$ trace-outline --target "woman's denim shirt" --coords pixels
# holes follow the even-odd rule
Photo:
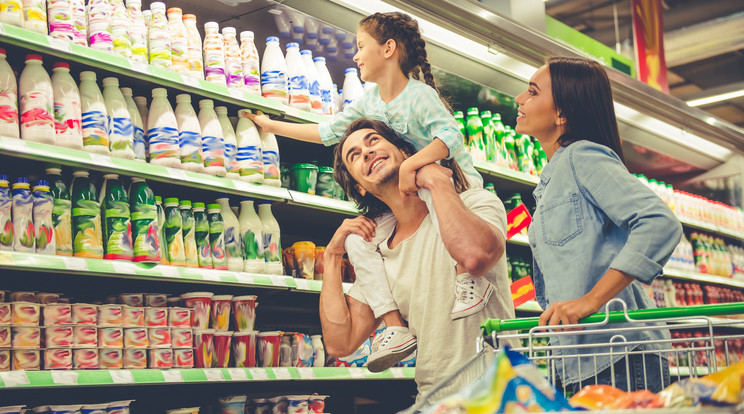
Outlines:
[[[529,228],[529,240],[533,255],[533,276],[537,299],[544,310],[552,303],[580,298],[591,290],[610,268],[635,276],[636,280],[616,296],[624,301],[630,309],[654,308],[655,304],[640,283],[650,284],[655,277],[662,275],[663,267],[681,238],[683,228],[672,212],[658,196],[627,171],[617,154],[606,146],[583,140],[558,149],[541,174],[540,181],[533,194],[537,204],[533,220]],[[551,345],[569,346],[574,348],[562,350],[554,349],[554,354],[562,355],[565,364],[558,363],[556,369],[564,384],[576,383],[602,371],[621,358],[625,347],[612,347],[612,355],[593,357],[565,357],[565,355],[610,353],[610,347],[575,348],[579,344],[608,343],[616,333],[611,330],[626,324],[613,324],[606,327],[607,334],[556,336],[551,338]],[[657,328],[623,333],[626,341],[644,341],[643,350],[658,350],[670,345],[651,342],[669,338],[669,330]],[[619,310],[617,303],[611,310]]]

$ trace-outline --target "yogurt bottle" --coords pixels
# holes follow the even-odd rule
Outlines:
[[[195,234],[195,239],[197,251],[198,267],[201,268],[212,269],[212,255],[210,239],[210,227],[204,203],[196,202],[193,206]]]
[[[225,159],[225,154],[224,135],[219,120],[215,111],[213,101],[208,99],[199,100],[199,105],[200,109],[198,118],[202,133],[202,146],[205,172],[212,175],[221,176],[226,176]]]
[[[261,90],[264,97],[278,101],[283,104],[288,104],[289,100],[287,78],[287,63],[281,51],[278,38],[273,36],[266,39],[266,45],[261,62]]]
[[[173,110],[167,98],[167,91],[163,88],[156,88],[152,90],[153,98],[148,115],[148,137],[149,163],[171,167],[179,167],[181,163],[180,158],[180,150],[177,119]]]
[[[316,57],[313,59],[318,77],[322,108],[322,115],[334,115],[336,111],[333,96],[333,92],[335,89],[330,74],[326,65],[326,59],[323,57]]]
[[[209,236],[211,248],[212,260],[212,265],[214,269],[223,270],[228,270],[227,258],[225,249],[224,232],[224,224],[223,219],[220,213],[221,209],[219,204],[208,204]]]
[[[131,215],[129,199],[119,179],[118,174],[105,174],[104,181],[100,200],[102,212],[104,254],[104,258],[110,260],[117,260],[132,261],[133,257]]]
[[[159,232],[160,246],[160,264],[164,264],[166,265],[170,264],[167,254],[166,247],[167,245],[165,235],[165,223],[166,221],[164,207],[162,203],[162,198],[159,196],[155,196],[155,201],[157,216],[157,220]]]
[[[195,220],[190,201],[188,200],[180,200],[178,207],[182,218],[182,230],[184,246],[185,266],[194,268],[198,267],[198,262],[196,241],[195,232]]]
[[[87,20],[84,0],[70,0],[72,11],[73,39],[74,38],[73,42],[78,45],[84,46],[88,46],[87,35]]]
[[[187,94],[180,94],[176,96],[177,105],[175,111],[176,119],[178,124],[181,166],[182,169],[199,172],[204,172],[202,149],[201,126],[191,103],[191,97]]]
[[[244,89],[245,87],[244,75],[242,65],[241,51],[236,36],[236,31],[234,27],[223,27],[222,32],[224,42],[225,70],[228,88],[239,89]]]
[[[301,55],[308,81],[308,87],[310,99],[310,105],[312,113],[321,114],[323,110],[322,105],[322,101],[320,83],[317,70],[310,50],[302,50]]]
[[[243,271],[251,273],[266,273],[266,264],[264,256],[263,241],[263,226],[260,219],[256,213],[253,199],[247,198],[241,202],[239,221],[242,242],[244,265]]]
[[[224,226],[224,241],[227,260],[228,270],[233,271],[243,271],[244,265],[241,243],[241,237],[239,221],[231,209],[229,203],[229,198],[225,197],[215,199],[220,206],[220,213],[222,217]]]
[[[0,0],[0,22],[3,23],[20,27],[24,27],[24,13],[22,0]]]
[[[171,39],[167,23],[165,5],[163,2],[153,2],[150,6],[152,17],[148,27],[149,63],[155,66],[166,69],[170,69],[172,64]]]
[[[46,35],[48,34],[47,29],[47,19],[46,0],[23,0],[24,22],[24,28],[32,31]]]
[[[345,76],[342,96],[344,109],[352,103],[363,96],[364,92],[363,88],[357,74],[357,68],[347,68],[345,71]]]
[[[146,144],[144,130],[144,125],[138,108],[132,96],[133,93],[131,88],[121,87],[120,90],[124,98],[133,126],[133,149],[135,160],[142,161],[146,161]]]
[[[132,58],[132,47],[130,38],[128,33],[131,22],[128,16],[128,12],[123,0],[109,0],[111,9],[111,19],[110,26],[114,53],[125,58],[130,59]]]
[[[36,239],[35,244],[36,253],[41,254],[56,255],[56,248],[53,221],[52,217],[54,204],[53,198],[50,192],[49,184],[47,180],[39,180],[33,188],[33,219],[35,235]]]
[[[87,27],[88,43],[92,49],[113,53],[113,40],[111,34],[111,9],[109,0],[90,0],[87,5]]]
[[[53,92],[51,80],[43,66],[41,56],[29,53],[26,57],[26,65],[20,77],[19,87],[20,91],[20,124],[21,139],[48,144],[56,144],[53,112]]]
[[[269,132],[260,131],[262,154],[264,177],[264,183],[276,187],[281,187],[280,162],[279,150],[276,138],[274,134]]]
[[[251,31],[244,31],[240,33],[240,48],[242,68],[245,88],[247,92],[256,95],[261,95],[261,73],[258,52],[254,40],[254,33]]]
[[[227,108],[223,106],[219,106],[214,108],[221,126],[224,138],[225,152],[225,165],[227,173],[227,178],[240,179],[240,168],[237,159],[237,141],[235,131],[227,115]]]
[[[203,46],[201,36],[197,27],[196,16],[192,14],[187,14],[182,17],[186,31],[187,49],[186,57],[189,68],[187,74],[198,79],[204,79],[203,54]]]
[[[240,168],[241,180],[256,183],[264,183],[264,169],[261,142],[261,137],[255,124],[246,116],[252,112],[246,109],[238,111],[238,122],[236,130],[236,135],[238,147],[237,154],[237,161]]]
[[[103,259],[103,253],[100,204],[98,200],[96,188],[90,180],[88,172],[78,170],[73,173],[72,194],[72,217],[73,239],[73,255],[78,257]]]
[[[104,91],[103,89],[103,95],[109,118],[109,145],[111,156],[133,160],[135,156],[133,148],[134,132],[132,121],[126,102],[119,88],[118,78],[112,77],[103,78]]]
[[[69,64],[62,62],[58,62],[54,64],[53,74],[51,79],[53,88],[55,121],[56,139],[57,145],[74,149],[83,150],[81,99],[79,90],[76,83],[69,72]]]
[[[310,110],[310,99],[308,87],[308,79],[303,61],[299,51],[299,45],[296,43],[288,43],[286,46],[286,58],[289,102],[289,106],[308,111]]]
[[[80,73],[80,87],[82,118],[83,146],[84,151],[107,155],[109,154],[108,116],[106,105],[100,90],[96,82],[96,76],[95,72],[89,71],[84,71]]]
[[[147,102],[147,98],[143,96],[134,96],[133,99],[140,115],[142,122],[143,129],[144,133],[145,151],[146,156],[145,160],[149,159],[149,148],[148,125],[148,118],[149,112]]]
[[[266,272],[269,274],[275,274],[279,275],[283,274],[283,270],[281,254],[280,229],[279,225],[271,211],[271,202],[267,201],[261,201],[258,207],[258,215],[263,226],[264,254],[266,265]]]
[[[171,69],[176,72],[183,73],[188,72],[189,68],[187,57],[188,44],[186,28],[183,21],[183,13],[181,9],[177,7],[172,7],[167,10],[168,24],[168,29],[171,40],[172,64]]]
[[[142,178],[133,177],[129,191],[130,209],[132,228],[133,250],[134,262],[151,263],[160,263],[160,233],[157,220],[157,210],[155,202],[155,196],[150,188]]]
[[[53,200],[52,220],[55,239],[55,243],[56,255],[65,256],[73,256],[72,229],[72,206],[69,193],[66,185],[61,175],[61,167],[56,165],[46,169],[47,179],[50,185],[50,190]]]
[[[73,10],[71,0],[48,0],[48,14],[49,34],[52,38],[56,38],[69,41],[74,41],[73,18]]]
[[[11,211],[12,201],[12,195],[10,191],[8,177],[4,174],[0,174],[0,250],[10,251],[14,250],[13,246],[14,238],[13,224]]]
[[[221,85],[226,85],[224,46],[223,42],[220,38],[219,31],[219,24],[216,22],[208,22],[204,24],[205,36],[203,44],[204,57],[205,77],[207,81]]]
[[[166,198],[164,211],[165,215],[165,224],[163,233],[165,234],[165,249],[168,259],[169,264],[175,266],[185,266],[184,242],[183,235],[183,222],[179,206],[178,198]]]
[[[34,202],[28,178],[24,177],[18,177],[12,187],[12,211],[13,233],[13,249],[18,252],[22,252],[35,253],[35,229],[33,221],[33,206]]]
[[[17,94],[17,81],[12,69],[6,59],[6,53],[4,49],[0,49],[0,135],[8,137],[20,138],[19,129],[18,99]]]
[[[141,63],[148,63],[148,30],[145,24],[144,17],[141,10],[141,0],[126,0],[127,13],[130,23],[128,28],[128,32],[131,48],[131,61]]]

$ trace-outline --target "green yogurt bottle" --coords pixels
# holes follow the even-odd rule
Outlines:
[[[165,240],[165,249],[168,259],[169,264],[175,266],[185,266],[184,242],[183,237],[183,222],[179,207],[179,202],[178,198],[166,198],[164,211],[165,217],[165,224],[164,228]]]
[[[142,178],[133,177],[129,192],[130,208],[132,228],[133,248],[134,262],[149,263],[160,263],[160,244],[159,229],[157,219],[157,209],[153,192]]]
[[[195,221],[191,203],[189,200],[181,200],[178,207],[182,218],[182,229],[184,244],[185,266],[194,268],[198,267],[197,248],[195,234]]]
[[[87,171],[78,171],[73,172],[72,200],[73,253],[75,257],[94,258],[102,259],[104,254],[102,241],[101,218],[100,204],[98,200],[96,188],[90,179]]]
[[[211,245],[212,261],[212,265],[214,269],[223,270],[228,270],[226,250],[225,251],[224,230],[224,223],[220,212],[221,208],[219,204],[209,204],[208,207],[209,233],[209,240]]]
[[[196,243],[198,268],[204,268],[211,269],[213,268],[211,247],[210,238],[210,227],[207,215],[205,211],[205,204],[200,202],[195,202],[193,205],[195,242]]]
[[[298,163],[293,165],[291,169],[292,177],[296,190],[310,194],[316,194],[316,186],[319,168],[316,165],[307,163]]]
[[[159,237],[160,243],[159,247],[160,253],[160,264],[170,264],[167,254],[166,249],[166,239],[164,230],[165,228],[165,215],[164,208],[162,202],[162,198],[159,196],[155,196],[155,201],[157,216],[157,221],[159,232]]]
[[[55,165],[51,165],[46,169],[47,179],[50,185],[50,190],[53,200],[52,220],[55,243],[56,255],[65,256],[73,256],[71,205],[70,194],[61,174],[61,166]]]
[[[334,198],[335,190],[334,170],[332,167],[322,166],[318,170],[316,189],[316,195],[330,198]]]
[[[103,179],[105,179],[101,193],[101,200],[100,200],[103,217],[102,221],[103,225],[104,258],[110,260],[118,260],[133,261],[133,251],[132,244],[130,203],[117,174],[106,174]]]

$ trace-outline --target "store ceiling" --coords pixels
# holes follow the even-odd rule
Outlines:
[[[671,94],[684,100],[744,89],[744,0],[662,0],[666,60]],[[546,12],[552,17],[613,48],[619,41],[623,51],[632,54],[632,33],[631,2],[627,0],[546,0]],[[744,127],[744,96],[700,107],[715,116],[740,127]],[[615,12],[617,17],[617,33],[615,25]]]

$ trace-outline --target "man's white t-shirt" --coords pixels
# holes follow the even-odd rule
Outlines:
[[[455,298],[456,262],[451,257],[428,215],[415,233],[392,249],[388,248],[388,240],[383,241],[378,247],[383,258],[390,287],[402,317],[409,322],[409,328],[418,341],[415,377],[420,394],[425,394],[432,387],[460,367],[476,353],[476,341],[480,333],[480,324],[487,318],[511,319],[515,317],[509,282],[506,273],[505,254],[485,276],[494,285],[495,290],[485,309],[474,315],[454,321],[450,317]],[[485,189],[472,189],[460,194],[461,200],[472,212],[501,231],[502,235],[506,235],[506,217],[503,205],[497,196]],[[361,289],[355,282],[348,294],[355,299],[366,303]]]

